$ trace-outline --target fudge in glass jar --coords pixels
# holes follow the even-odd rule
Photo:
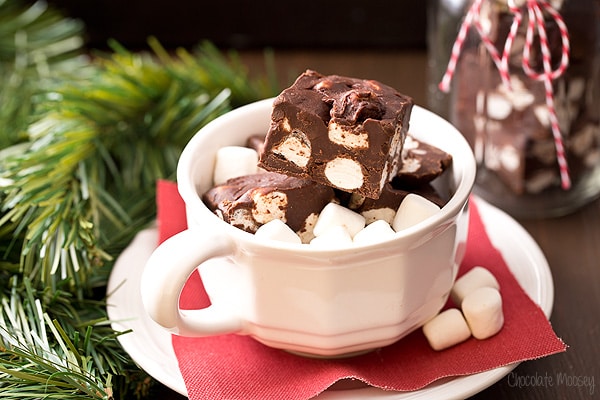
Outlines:
[[[568,214],[600,195],[600,0],[558,0],[554,1],[528,0],[438,0],[431,3],[429,10],[429,103],[433,110],[447,117],[464,135],[471,145],[478,161],[478,172],[475,193],[517,217],[542,217]]]

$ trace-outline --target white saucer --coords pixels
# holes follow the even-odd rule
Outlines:
[[[148,317],[143,308],[139,290],[141,272],[147,259],[156,246],[159,232],[155,229],[147,229],[139,233],[132,242],[117,259],[108,283],[109,303],[107,311],[113,327],[117,331],[132,330],[131,333],[119,336],[120,343],[138,365],[154,378],[175,391],[183,395],[187,393],[171,343],[171,334],[163,330]],[[513,274],[526,292],[542,309],[548,318],[552,309],[554,293],[552,277],[548,264],[540,248],[530,235],[513,219],[505,213],[480,199],[476,198],[477,205],[493,245],[500,250]],[[392,392],[370,387],[345,390],[327,390],[316,398],[319,400],[332,400],[337,399],[352,400],[367,399],[398,400],[434,398],[443,399],[462,399],[471,396],[498,381],[519,364],[514,364],[489,371],[472,375],[440,380],[418,391],[406,392]]]

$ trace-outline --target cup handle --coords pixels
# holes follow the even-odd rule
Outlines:
[[[242,320],[237,316],[232,314],[227,307],[221,307],[217,304],[212,304],[206,308],[195,310],[179,310],[179,298],[182,290],[189,276],[200,264],[209,259],[226,255],[233,253],[233,242],[227,235],[216,232],[210,232],[200,229],[188,229],[177,234],[166,240],[156,248],[146,263],[142,274],[140,287],[143,306],[151,318],[164,328],[175,334],[186,336],[204,336],[238,332],[242,326]]]

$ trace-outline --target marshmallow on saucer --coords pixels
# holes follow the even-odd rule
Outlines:
[[[422,221],[439,212],[440,208],[439,206],[422,196],[410,192],[402,201],[397,211],[392,224],[393,229],[397,232],[403,229],[405,229]]]
[[[354,236],[353,241],[356,244],[369,244],[383,241],[390,238],[394,236],[395,232],[391,227],[389,223],[384,220],[376,220],[368,225],[362,229]]]
[[[445,349],[467,340],[471,336],[471,332],[460,310],[454,308],[450,308],[438,314],[433,318],[423,325],[422,330],[432,349],[437,351]]]
[[[456,306],[460,307],[463,300],[467,295],[479,288],[484,287],[490,287],[499,290],[499,283],[491,272],[485,268],[480,266],[475,266],[458,279],[454,284],[450,295],[452,300]]]
[[[213,181],[214,185],[219,185],[224,183],[229,179],[241,176],[254,174],[258,172],[258,153],[253,149],[241,146],[224,146],[217,151],[214,171],[213,176]]]
[[[254,234],[257,237],[263,239],[270,239],[285,242],[301,244],[302,243],[300,237],[286,224],[282,221],[278,219],[274,219],[260,226]]]
[[[462,302],[462,311],[473,336],[478,339],[486,339],[494,335],[500,331],[504,323],[504,319],[502,307],[502,299],[498,290],[491,287],[482,287],[472,292],[465,297]]]
[[[335,226],[344,226],[351,238],[365,227],[365,217],[345,207],[335,203],[328,203],[320,213],[313,230],[313,234],[318,237],[323,234],[331,228]]]

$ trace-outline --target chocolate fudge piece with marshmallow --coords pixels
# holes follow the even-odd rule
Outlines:
[[[522,50],[527,38],[527,27],[525,23],[515,34],[512,55],[508,61],[511,89],[506,88],[494,63],[484,50],[485,45],[467,40],[457,66],[453,91],[454,107],[449,119],[465,136],[474,150],[478,164],[484,168],[478,175],[478,183],[485,182],[486,191],[504,196],[507,191],[517,196],[542,193],[560,188],[560,173],[547,103],[544,82],[530,77],[523,71]],[[553,81],[553,101],[564,143],[564,149],[571,179],[576,186],[578,180],[586,179],[598,164],[600,156],[600,107],[598,107],[600,70],[598,66],[597,48],[600,44],[591,26],[596,27],[594,12],[590,12],[592,2],[564,2],[559,11],[565,21],[577,22],[569,26],[570,43],[571,47],[568,71]],[[493,44],[501,49],[513,24],[514,14],[504,7],[492,10],[485,23],[491,28],[490,37],[497,38]],[[560,60],[562,49],[559,26],[554,21],[547,21],[546,30],[553,62]],[[530,62],[535,71],[542,73],[543,56],[538,45],[533,45]]]
[[[417,187],[425,185],[441,175],[452,163],[452,156],[444,151],[436,147],[418,140],[408,134],[405,140],[402,156],[402,164],[397,174],[393,179],[394,185],[398,187]]]
[[[378,199],[367,198],[361,195],[354,193],[342,202],[349,208],[363,215],[366,219],[367,223],[371,223],[377,220],[384,220],[391,224],[398,208],[406,196],[411,193],[417,194],[427,199],[441,208],[445,205],[446,201],[441,197],[433,186],[426,184],[418,187],[406,188],[395,187],[392,182],[387,182],[383,189],[381,195]]]
[[[274,219],[280,219],[301,236],[311,229],[314,221],[325,205],[334,200],[334,190],[311,180],[288,176],[271,172],[263,172],[258,174],[246,175],[230,179],[220,185],[215,186],[202,195],[202,199],[209,209],[214,212],[226,222],[247,232],[254,233],[262,225]]]
[[[348,192],[358,193],[370,198],[378,198],[385,184],[396,175],[401,165],[401,152],[408,128],[413,103],[412,99],[379,82],[335,75],[325,76],[310,69],[297,78],[293,85],[282,92],[274,101],[271,122],[260,158],[259,166],[267,170],[311,180]]]

